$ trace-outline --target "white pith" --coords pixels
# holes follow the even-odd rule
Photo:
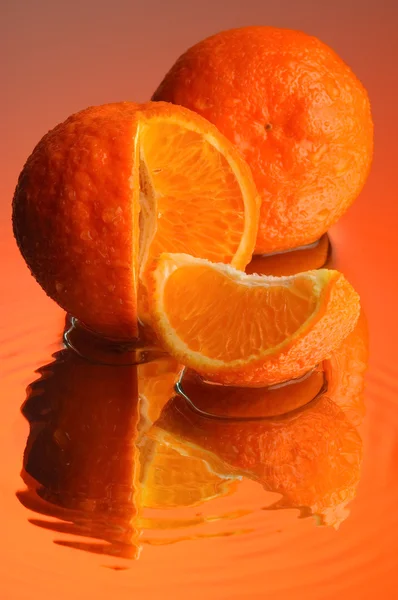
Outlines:
[[[154,188],[150,174],[146,164],[143,146],[139,143],[139,203],[140,207],[139,222],[139,275],[141,276],[148,258],[150,246],[155,236],[157,227],[157,202],[159,195]],[[138,138],[140,142],[140,125],[138,128]]]

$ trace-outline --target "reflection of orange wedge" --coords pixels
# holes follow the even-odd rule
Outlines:
[[[221,461],[209,460],[208,453],[199,448],[194,448],[181,442],[172,435],[168,435],[155,428],[151,435],[156,442],[154,446],[149,446],[151,455],[148,461],[141,495],[143,507],[158,509],[198,505],[215,498],[231,493],[236,488],[236,477],[232,476],[230,469],[225,469]],[[145,453],[145,446],[141,451]]]
[[[156,426],[171,431],[180,439],[203,448],[220,458],[237,472],[259,481],[269,491],[280,493],[284,497],[279,506],[290,507],[309,507],[313,513],[317,514],[329,524],[338,524],[340,519],[337,514],[355,495],[359,478],[362,453],[362,444],[360,436],[335,403],[324,395],[309,406],[287,416],[260,421],[225,421],[203,418],[191,410],[182,398],[177,398],[166,407]]]
[[[365,383],[364,377],[368,361],[368,330],[365,315],[361,312],[358,322],[354,330],[344,341],[338,349],[333,352],[329,360],[323,362],[328,389],[328,396],[334,400],[354,425],[359,425],[364,415],[365,409],[363,399]]]
[[[207,418],[194,410],[183,397],[177,397],[165,407],[156,427],[172,432],[177,438],[206,450],[210,456],[214,455],[239,472],[262,483],[267,490],[280,493],[282,498],[277,507],[309,507],[312,513],[317,514],[323,523],[336,526],[347,516],[345,505],[354,498],[359,480],[362,455],[362,441],[352,422],[353,413],[359,421],[363,403],[364,349],[362,319],[359,324],[346,342],[350,360],[340,363],[340,368],[350,369],[357,357],[358,370],[352,378],[344,378],[352,388],[345,391],[343,398],[339,397],[341,386],[331,386],[330,390],[302,408],[282,416],[259,420],[235,420]],[[335,364],[332,360],[325,365],[329,381],[338,376],[340,382],[347,373],[334,373]],[[253,390],[246,389],[241,393],[247,396],[246,407]],[[208,412],[216,413],[217,409],[206,404]],[[337,353],[341,356],[347,356],[347,351],[342,348]],[[284,386],[285,393],[289,394],[290,386]],[[227,394],[226,390],[223,402],[225,407]],[[212,399],[217,402],[215,392]],[[280,396],[278,402],[284,403]]]

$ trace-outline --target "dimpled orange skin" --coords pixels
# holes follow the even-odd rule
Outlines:
[[[15,236],[20,249],[32,273],[47,294],[63,308],[104,335],[119,337],[135,337],[137,329],[133,256],[137,253],[138,233],[135,229],[131,187],[129,183],[132,167],[135,122],[134,117],[139,105],[122,103],[89,108],[72,116],[49,132],[38,144],[29,158],[20,176],[13,203],[13,222]]]
[[[255,253],[264,253],[292,248],[314,242],[345,212],[361,191],[369,172],[373,151],[373,125],[367,92],[348,66],[331,49],[316,38],[297,31],[267,27],[247,27],[222,32],[200,42],[185,52],[167,74],[153,96],[153,100],[162,100],[185,106],[207,118],[238,147],[250,166],[262,200],[261,216]]]

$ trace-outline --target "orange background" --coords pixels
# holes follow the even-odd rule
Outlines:
[[[15,0],[1,3],[1,42],[2,71],[0,113],[2,117],[0,199],[0,255],[3,269],[0,287],[2,374],[0,440],[0,598],[6,600],[41,598],[132,598],[135,592],[150,598],[266,599],[279,598],[325,600],[338,597],[360,600],[379,596],[386,600],[398,598],[398,483],[396,474],[398,461],[397,270],[398,195],[396,158],[398,87],[398,5],[396,1],[345,0],[207,1],[72,0],[65,2]],[[317,530],[306,520],[298,521],[295,511],[277,515],[271,529],[261,533],[271,538],[283,526],[276,550],[265,549],[255,522],[245,524],[256,531],[251,536],[183,543],[151,549],[125,571],[117,572],[99,567],[112,561],[52,545],[53,535],[29,524],[27,511],[15,500],[15,491],[21,487],[19,472],[28,427],[18,413],[26,385],[34,378],[33,370],[48,360],[58,345],[63,322],[61,313],[31,279],[14,245],[10,227],[10,203],[19,171],[38,139],[58,122],[87,105],[122,100],[148,100],[164,74],[180,53],[198,40],[223,28],[262,24],[301,29],[322,39],[341,55],[368,88],[375,122],[375,157],[372,171],[361,197],[330,233],[339,266],[360,292],[370,325],[371,355],[367,392],[368,412],[365,470],[352,514],[340,531]],[[246,505],[250,505],[251,483],[240,492]],[[24,334],[24,348],[19,345]]]

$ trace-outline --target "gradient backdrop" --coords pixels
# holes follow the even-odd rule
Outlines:
[[[338,596],[358,600],[379,596],[385,600],[398,598],[398,488],[396,472],[398,464],[397,305],[398,223],[397,146],[398,132],[398,0],[222,0],[173,1],[95,0],[1,0],[1,97],[0,257],[2,277],[0,283],[1,335],[4,365],[8,361],[0,395],[3,413],[0,441],[0,599],[11,600],[30,598],[133,598],[135,590],[150,598],[264,599],[277,597],[322,600]],[[369,90],[375,124],[375,157],[372,171],[363,194],[331,233],[340,267],[360,292],[369,321],[371,338],[371,358],[368,379],[368,429],[365,473],[359,490],[357,508],[339,533],[322,531],[317,538],[321,553],[334,546],[340,565],[334,572],[331,562],[311,564],[311,539],[301,548],[289,537],[283,558],[261,554],[261,542],[256,541],[192,543],[154,549],[123,573],[100,568],[97,557],[54,547],[51,533],[41,531],[27,522],[27,512],[15,499],[27,426],[18,415],[26,385],[33,379],[33,370],[48,359],[55,331],[62,331],[62,315],[30,277],[13,243],[10,225],[10,207],[17,176],[34,145],[45,132],[72,113],[89,105],[122,100],[147,101],[174,60],[191,44],[224,28],[262,24],[301,29],[322,39],[344,58]],[[297,583],[296,592],[283,594],[287,578]],[[28,330],[23,349],[18,339]],[[26,363],[26,374],[16,374]],[[9,367],[15,360],[15,374]],[[42,546],[38,561],[37,546]]]

